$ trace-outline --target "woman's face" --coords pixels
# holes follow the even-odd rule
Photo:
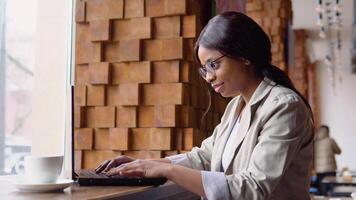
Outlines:
[[[251,71],[248,66],[245,65],[246,60],[240,60],[232,59],[226,56],[219,59],[216,63],[217,69],[215,69],[215,75],[208,72],[205,79],[210,85],[214,88],[215,92],[220,93],[224,97],[233,97],[246,88],[249,78],[253,78],[250,75]],[[212,61],[222,56],[221,52],[214,50],[205,48],[200,46],[198,50],[198,56],[201,63],[203,67],[207,62]]]

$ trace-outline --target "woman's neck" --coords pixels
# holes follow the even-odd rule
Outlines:
[[[256,78],[254,79],[250,79],[253,81],[251,81],[246,85],[248,85],[242,92],[241,90],[241,95],[243,98],[245,102],[245,104],[249,104],[248,103],[250,100],[256,89],[259,85],[263,79],[261,78]]]

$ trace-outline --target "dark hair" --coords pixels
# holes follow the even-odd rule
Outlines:
[[[195,45],[195,57],[201,65],[198,55],[199,46],[210,49],[214,49],[231,58],[244,58],[250,61],[254,66],[254,70],[257,76],[262,78],[267,77],[276,83],[292,90],[300,96],[311,112],[312,112],[310,105],[307,101],[296,89],[288,76],[279,68],[271,64],[271,43],[268,36],[258,24],[249,17],[239,12],[233,12],[229,11],[218,15],[211,19],[202,31]]]
[[[326,125],[322,125],[318,128],[321,129],[323,128],[326,129],[329,134],[329,127]]]

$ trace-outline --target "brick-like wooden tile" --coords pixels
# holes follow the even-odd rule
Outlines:
[[[95,111],[95,107],[84,107],[85,119],[85,127],[94,128],[95,128],[95,122],[96,116]]]
[[[76,171],[82,169],[82,156],[83,158],[82,154],[83,154],[82,152],[84,151],[80,150],[75,150],[74,153],[74,158],[75,162],[74,164],[74,168]]]
[[[105,104],[105,87],[104,85],[96,86],[92,85],[88,85],[87,88],[87,105],[90,106],[104,106]]]
[[[95,122],[95,127],[100,128],[110,128],[115,127],[116,111],[115,107],[111,106],[104,107],[100,106],[96,106],[98,107],[95,107],[95,116],[96,114]]]
[[[85,106],[86,104],[86,98],[87,93],[86,86],[84,85],[78,85],[74,86],[74,105],[79,106]]]
[[[75,16],[75,21],[79,23],[87,21],[86,20],[86,2],[83,0],[76,0],[76,5],[75,9],[76,7]]]
[[[145,0],[145,14],[146,16],[151,17],[164,16],[164,12],[165,12],[164,8],[165,4],[165,0]]]
[[[171,128],[152,128],[151,131],[149,139],[149,149],[152,150],[171,150],[172,148],[172,132]]]
[[[74,133],[74,148],[77,150],[82,150],[86,149],[88,150],[92,149],[93,145],[93,129],[89,128],[84,128],[80,129],[76,129]]]
[[[142,105],[161,105],[168,104],[185,105],[189,105],[189,90],[188,85],[186,85],[182,83],[168,83],[164,84],[146,84],[142,85]]]
[[[179,59],[183,59],[183,39],[181,38],[174,38],[172,39],[164,39],[162,42],[162,59],[165,60]]]
[[[130,145],[132,150],[148,150],[149,148],[150,143],[149,142],[151,130],[150,128],[132,128],[131,131],[132,140]]]
[[[89,66],[86,64],[82,65],[75,65],[75,85],[85,85],[90,84],[89,75]]]
[[[164,14],[167,15],[185,15],[187,12],[187,7],[186,0],[165,0],[164,3]]]
[[[181,20],[180,16],[174,16],[170,17],[164,17],[154,18],[153,21],[153,36],[155,39],[168,38],[172,38],[179,37],[181,33]]]
[[[154,127],[154,113],[155,109],[154,106],[139,106],[138,109],[138,127]]]
[[[154,113],[154,117],[155,127],[175,127],[179,125],[179,121],[180,117],[179,112],[180,111],[178,107],[175,105],[156,105],[155,108]]]
[[[144,0],[125,0],[124,5],[124,18],[131,18],[144,17],[144,4],[145,4]]]
[[[137,159],[157,159],[161,158],[163,154],[162,155],[162,151],[124,151],[123,154],[127,156],[133,157]]]
[[[153,62],[152,67],[152,73],[153,83],[176,83],[180,82],[180,62],[176,60],[172,61],[159,61]]]
[[[124,127],[133,128],[137,126],[137,121],[138,116],[137,107],[131,107],[124,106],[126,107],[120,106],[118,108],[117,106],[116,117],[116,127]]]
[[[110,20],[92,20],[94,21],[90,21],[90,37],[91,41],[106,41],[110,40],[111,26]]]
[[[111,128],[109,131],[109,139],[110,149],[117,150],[129,150],[130,148],[130,143],[131,139],[130,130],[129,128]]]
[[[80,106],[75,106],[74,109],[74,126],[75,128],[79,128],[84,127],[85,123],[85,114],[84,109],[85,111],[84,107]]]
[[[118,91],[118,105],[126,106],[130,106],[139,105],[140,103],[140,92],[141,94],[140,84],[128,83],[124,84],[119,84]]]
[[[144,18],[139,18],[120,20],[115,20],[113,23],[113,35],[112,39],[115,41],[121,40],[142,39],[150,39],[152,34],[152,31],[151,18],[146,17]]]
[[[196,129],[190,128],[184,128],[183,131],[183,149],[186,150],[190,150],[195,146],[199,146],[203,140],[205,135],[200,131]]]
[[[119,63],[114,63],[112,69],[112,84],[133,83],[150,83],[151,81],[151,66],[150,62],[146,61],[142,61],[144,62],[139,62]]]
[[[197,35],[197,23],[196,25],[197,20],[195,15],[191,15],[189,16],[183,16],[182,25],[182,37],[187,38],[195,38]]]
[[[109,129],[105,128],[98,128],[94,130],[94,149],[99,150],[111,150],[110,147]]]
[[[109,43],[105,43],[103,46],[103,60],[107,62],[118,62],[120,61],[119,56],[119,48],[120,46],[119,42],[111,42]]]
[[[143,56],[143,60],[150,61],[155,61],[160,60],[162,59],[163,49],[162,51],[163,44],[162,40],[143,40],[142,43],[143,43],[142,52]]]
[[[89,0],[91,1],[87,1],[87,20],[92,21],[92,20],[111,19],[121,19],[123,18],[124,8],[124,0]]]
[[[140,47],[140,40],[121,40],[119,44],[119,59],[121,62],[130,61],[140,61],[141,54]]]
[[[100,63],[90,63],[89,66],[90,76],[90,80],[91,84],[109,84],[110,82],[110,74],[111,64],[107,62],[102,62]]]

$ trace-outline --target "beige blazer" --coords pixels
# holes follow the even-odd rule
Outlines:
[[[238,138],[233,147],[228,153],[229,164],[224,172],[226,176],[229,192],[230,199],[247,200],[267,199],[280,200],[299,200],[310,199],[308,194],[313,151],[313,124],[311,114],[301,98],[293,91],[284,87],[277,85],[272,81],[265,78],[255,91],[251,99],[245,107],[244,113],[241,117],[240,126],[238,130]],[[231,100],[227,107],[219,125],[215,129],[212,135],[204,140],[200,148],[195,147],[187,156],[193,168],[201,170],[216,171],[222,171],[221,162],[223,150],[233,125],[234,118],[238,116],[245,103],[240,95]]]

